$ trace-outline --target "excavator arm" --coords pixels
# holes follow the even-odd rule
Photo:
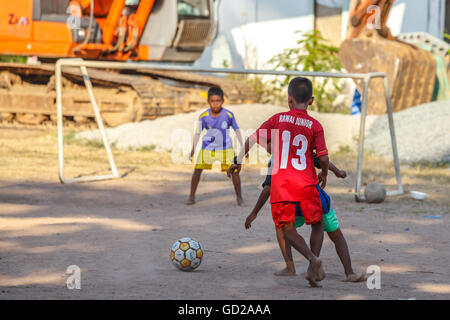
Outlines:
[[[81,0],[77,1],[72,1],[72,5],[78,5],[83,13],[90,16],[94,16],[99,24],[102,31],[102,42],[94,44],[86,42],[79,46],[75,47],[73,52],[78,56],[93,55],[106,55],[122,57],[132,53],[137,50],[140,38],[143,32],[151,11],[154,4],[155,0],[141,0],[137,8],[136,12],[128,15],[124,14],[125,0]]]
[[[339,55],[341,61],[346,70],[350,72],[374,72],[378,71],[386,73],[391,90],[391,97],[394,111],[401,110],[427,102],[431,101],[435,79],[436,62],[432,54],[422,49],[398,40],[393,36],[387,26],[387,22],[394,0],[351,0],[349,15],[349,20],[346,39],[340,46]],[[383,93],[383,82],[376,80],[372,80],[369,89],[369,103],[368,108],[370,114],[381,114],[386,112]],[[355,82],[358,89],[362,92],[362,83]]]
[[[358,0],[353,7],[350,8],[349,18],[350,20],[350,31],[347,35],[347,38],[356,38],[361,32],[368,23],[370,18],[374,18],[369,21],[375,21],[379,23],[376,29],[379,35],[383,37],[391,40],[395,39],[392,35],[389,29],[386,25],[390,10],[395,0]],[[374,16],[378,14],[380,15],[378,17]]]

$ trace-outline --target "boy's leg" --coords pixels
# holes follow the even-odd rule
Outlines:
[[[238,174],[237,173],[233,173],[232,175],[232,179],[234,187],[236,194],[237,205],[242,206],[244,203],[242,198],[241,187],[240,178]]]
[[[352,269],[351,260],[348,247],[346,241],[342,232],[340,228],[338,219],[335,212],[333,208],[330,208],[329,212],[323,216],[324,224],[324,229],[327,233],[332,242],[334,243],[337,254],[339,257],[344,268],[347,279],[346,281],[355,282],[363,281],[365,278],[364,274],[360,275],[356,275]]]
[[[323,242],[324,236],[324,227],[323,219],[318,222],[314,224],[311,225],[312,231],[311,230],[310,240],[310,244],[311,250],[315,256],[319,257]],[[319,271],[319,277],[315,280],[320,281],[324,279],[325,279],[326,275],[322,267]]]
[[[286,276],[292,275],[296,275],[295,265],[293,261],[292,252],[292,247],[288,239],[285,238],[283,233],[281,229],[276,228],[277,238],[283,257],[285,261],[286,265],[285,269],[275,273],[275,275]],[[296,229],[304,225],[304,217],[295,215],[295,221],[294,225]]]
[[[339,257],[344,268],[345,273],[347,278],[346,281],[353,282],[358,282],[366,280],[364,274],[360,275],[355,274],[352,268],[350,256],[348,246],[345,239],[343,234],[339,228],[332,232],[328,232],[328,236],[335,245],[336,251]]]
[[[307,225],[311,225],[311,231],[310,242],[311,250],[317,258],[320,253],[323,241],[324,236],[324,232],[323,211],[322,204],[319,193],[316,186],[311,187],[306,187],[302,190],[306,200],[299,201],[299,205],[304,218]],[[323,280],[326,276],[326,275],[321,266],[316,279],[318,281]]]
[[[324,224],[323,219],[317,223],[311,225],[312,231],[310,237],[310,243],[311,251],[319,258],[323,242],[324,236]]]
[[[191,186],[190,195],[187,202],[186,203],[187,205],[191,205],[195,203],[195,196],[196,190],[200,180],[201,174],[203,170],[202,169],[198,169],[196,168],[193,173],[191,182]]]
[[[309,282],[312,287],[316,287],[320,286],[315,282],[320,276],[320,272],[322,264],[321,260],[315,256],[308,246],[303,237],[298,234],[295,228],[294,223],[289,223],[282,226],[283,231],[285,239],[289,241],[291,245],[307,259],[310,263],[308,269],[306,278]]]
[[[282,253],[282,255],[286,264],[286,268],[282,270],[275,273],[275,275],[282,276],[289,276],[296,275],[295,265],[293,259],[291,247],[289,240],[285,239],[284,233],[283,233],[282,229],[278,228],[276,228],[276,234],[279,246]]]
[[[338,229],[332,232],[327,233],[329,237],[334,244],[336,249],[337,254],[339,257],[344,268],[345,273],[347,276],[354,273],[352,268],[350,256],[347,244],[343,235],[339,227]]]

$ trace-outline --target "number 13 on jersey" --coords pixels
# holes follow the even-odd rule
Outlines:
[[[293,147],[297,147],[295,154],[299,157],[292,157],[291,162],[292,166],[297,170],[301,171],[306,169],[307,165],[306,160],[306,153],[308,146],[308,141],[306,137],[302,134],[298,134],[293,138],[292,145]],[[289,153],[291,137],[291,132],[285,129],[282,133],[282,149],[281,156],[280,169],[286,169],[289,158]]]

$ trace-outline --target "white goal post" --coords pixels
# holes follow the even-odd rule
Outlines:
[[[203,68],[155,63],[118,62],[98,61],[88,61],[80,59],[60,59],[56,62],[55,71],[57,102],[58,147],[59,161],[59,178],[62,183],[84,182],[89,181],[110,179],[119,177],[114,160],[106,134],[100,112],[92,89],[92,85],[87,70],[88,67],[94,68],[128,70],[145,69],[169,71],[179,71],[205,73],[240,74],[316,77],[344,78],[359,79],[363,80],[362,102],[360,124],[357,164],[357,176],[354,195],[356,201],[365,201],[364,197],[361,193],[364,148],[366,117],[367,117],[368,89],[371,80],[375,78],[383,78],[385,100],[387,108],[387,114],[389,125],[394,164],[396,174],[397,190],[387,192],[388,196],[400,195],[404,193],[401,177],[391,101],[387,75],[383,72],[359,73],[347,73],[313,72],[260,70],[244,69]],[[89,95],[110,164],[112,174],[100,176],[87,176],[68,179],[64,177],[63,133],[62,90],[62,69],[64,66],[79,67],[82,73],[84,82]]]

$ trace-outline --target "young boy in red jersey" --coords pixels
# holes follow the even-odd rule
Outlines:
[[[338,219],[334,210],[331,206],[331,202],[327,194],[321,188],[320,190],[323,210],[324,230],[334,244],[337,253],[343,266],[346,277],[345,282],[360,282],[365,280],[364,274],[357,275],[353,270],[349,250],[344,236],[340,228]],[[292,255],[291,246],[284,238],[281,230],[276,228],[276,235],[286,266],[283,270],[276,272],[275,275],[282,276],[296,276],[296,271]],[[269,171],[263,184],[263,189],[252,211],[245,220],[245,228],[249,229],[252,223],[256,218],[259,212],[270,196],[271,176],[270,170],[271,168],[271,161],[269,161]],[[329,170],[333,172],[338,178],[345,178],[347,175],[345,171],[338,168],[330,161],[329,164]],[[296,215],[295,227],[300,228],[304,223],[304,219],[301,212],[297,206]],[[320,164],[318,159],[314,153],[314,166],[320,169]],[[313,252],[316,256],[320,256],[320,252]]]
[[[288,103],[290,111],[276,114],[267,120],[245,143],[245,147],[234,160],[234,164],[229,168],[227,173],[230,178],[233,172],[239,173],[241,169],[241,164],[244,157],[255,143],[259,144],[267,148],[267,143],[272,144],[270,152],[273,156],[272,180],[271,189],[271,204],[272,216],[276,227],[282,230],[283,237],[310,262],[306,278],[312,287],[318,287],[317,282],[325,277],[322,267],[322,261],[312,252],[317,252],[322,245],[324,235],[323,212],[319,192],[316,185],[320,182],[323,189],[326,185],[329,162],[323,129],[320,123],[315,119],[309,116],[306,110],[314,101],[311,81],[305,78],[297,77],[290,81],[288,89]],[[296,205],[300,207],[307,225],[311,225],[312,229],[310,241],[311,249],[307,245],[303,237],[298,234],[294,226]],[[317,177],[314,166],[312,153],[315,149],[322,170]]]

